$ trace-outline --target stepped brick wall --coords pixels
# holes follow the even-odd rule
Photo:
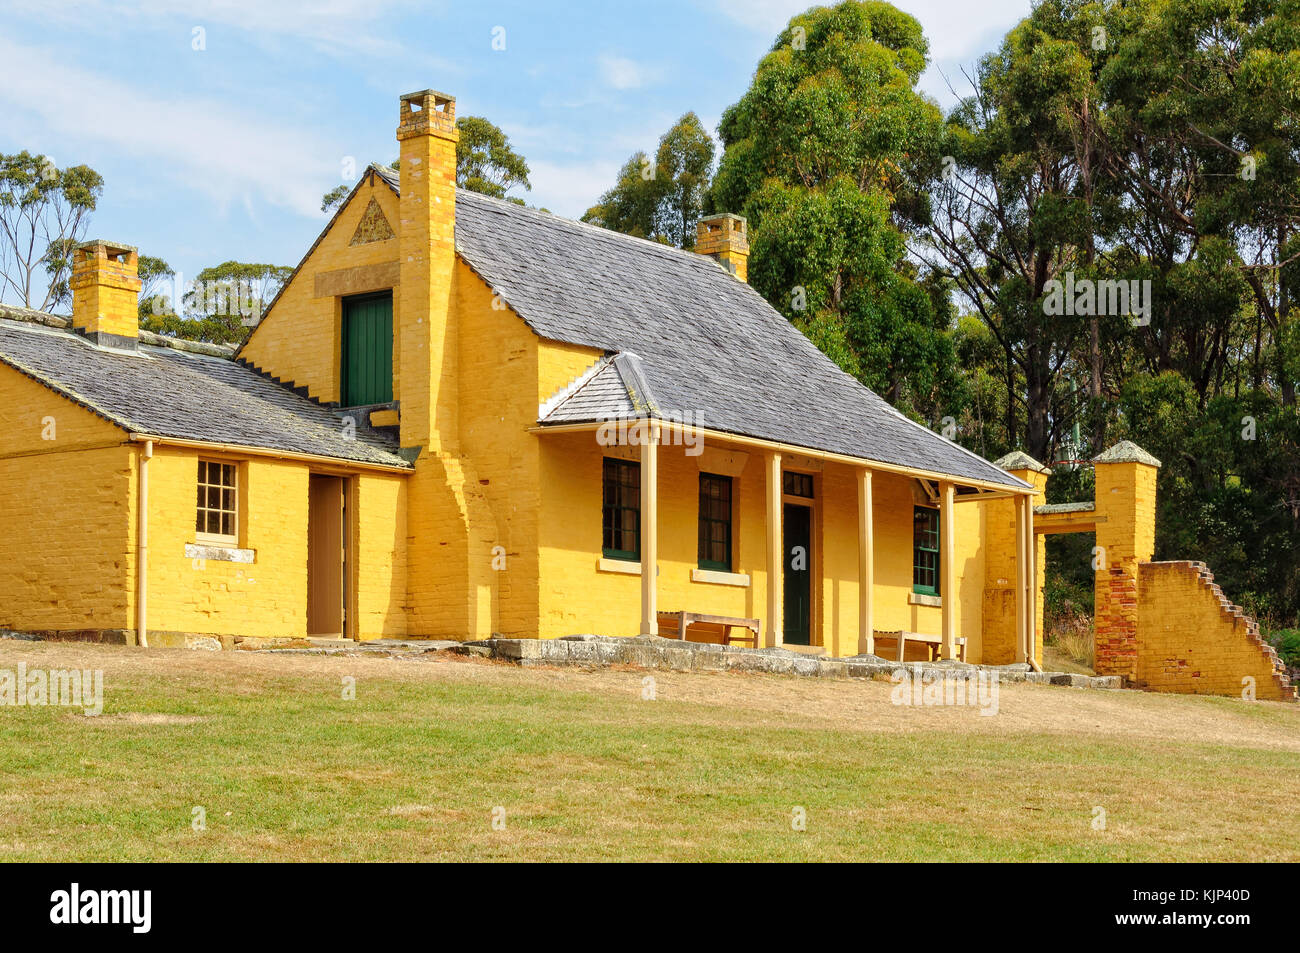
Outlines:
[[[1138,687],[1161,691],[1242,697],[1247,677],[1253,678],[1257,699],[1296,700],[1297,693],[1274,649],[1261,637],[1257,623],[1227,599],[1204,563],[1185,561],[1143,562],[1138,568],[1136,645],[1133,680]]]

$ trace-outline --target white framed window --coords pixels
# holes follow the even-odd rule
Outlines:
[[[199,459],[198,466],[196,524],[196,541],[236,545],[238,538],[238,464]]]

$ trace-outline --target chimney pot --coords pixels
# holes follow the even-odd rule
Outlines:
[[[747,220],[743,217],[729,212],[700,219],[697,223],[697,239],[695,251],[715,260],[742,281],[747,280],[747,261],[749,250],[747,235]]]
[[[406,94],[400,97],[398,136],[398,141],[420,135],[434,135],[454,141],[458,139],[455,114],[455,98],[447,94],[430,89]]]
[[[138,294],[142,284],[138,276],[138,250],[133,246],[98,239],[80,243],[74,250],[72,275],[69,282],[73,295],[73,328],[98,344],[130,350],[135,350],[138,340]]]

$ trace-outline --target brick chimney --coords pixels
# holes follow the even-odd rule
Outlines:
[[[97,344],[133,350],[138,346],[138,294],[142,284],[138,276],[138,251],[135,247],[98,240],[80,243],[74,251],[73,268],[70,283],[73,293],[72,327]]]
[[[400,442],[403,447],[453,448],[456,440],[456,329],[451,319],[451,290],[455,256],[456,145],[455,98],[432,89],[400,96],[399,124],[396,135],[400,145],[400,189],[399,210],[400,290],[397,304],[398,378],[400,385]]]
[[[747,281],[747,261],[749,250],[747,235],[747,222],[744,217],[729,213],[724,213],[700,219],[697,223],[697,233],[696,252],[715,259],[740,280]]]

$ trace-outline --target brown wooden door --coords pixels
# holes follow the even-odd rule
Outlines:
[[[342,638],[344,634],[344,568],[345,556],[344,481],[341,477],[312,474],[309,479],[308,576],[308,595],[307,618],[309,635]]]

